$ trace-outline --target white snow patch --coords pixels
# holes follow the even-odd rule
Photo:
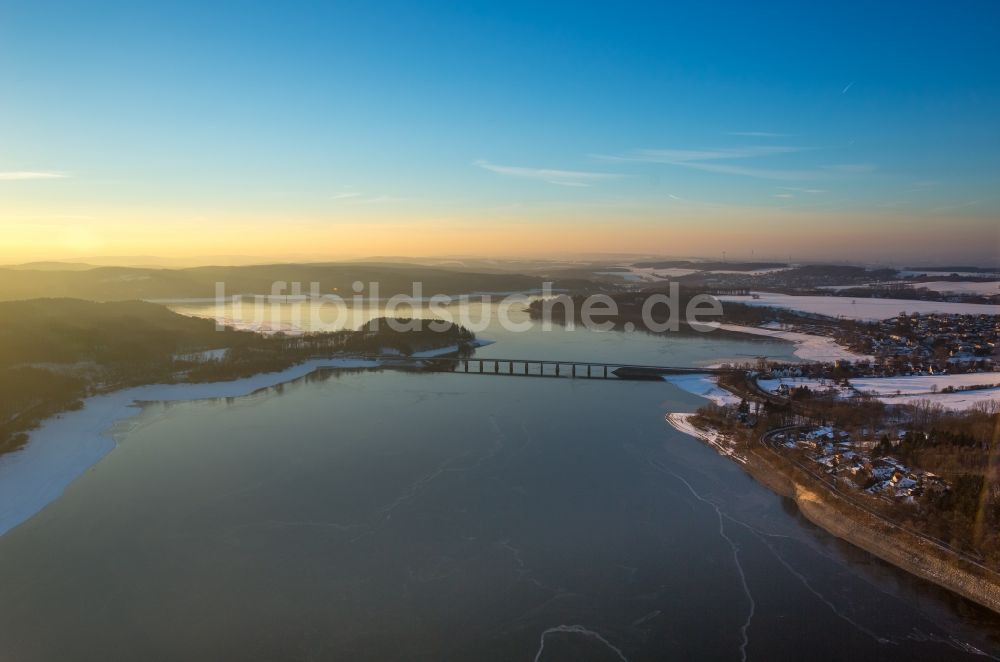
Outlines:
[[[673,277],[685,276],[700,271],[695,269],[671,268],[660,269],[649,267],[622,267],[628,271],[596,271],[595,274],[620,277],[629,282],[658,282],[666,280]]]
[[[745,463],[746,459],[737,453],[729,440],[715,429],[705,429],[694,426],[691,420],[695,415],[694,413],[671,413],[666,415],[665,421],[677,430],[706,442],[718,451],[720,455],[729,457],[741,463]]]
[[[901,270],[897,273],[903,277],[936,276],[949,276],[953,274],[962,277],[980,278],[993,277],[1000,277],[1000,271],[996,271],[992,272],[986,271],[969,272],[963,271],[956,272],[940,271],[902,270]]]
[[[865,288],[895,285],[910,285],[914,289],[925,288],[929,290],[945,294],[979,295],[983,296],[1000,295],[1000,281],[938,281],[920,282],[895,280],[889,281],[868,283],[857,285],[840,285],[820,286],[819,289],[836,291],[854,288]]]
[[[791,267],[775,267],[771,268],[766,268],[747,271],[745,270],[710,270],[705,273],[720,274],[739,274],[751,276],[755,276],[762,275],[784,271],[791,269]]]
[[[970,409],[982,402],[994,402],[1000,404],[1000,388],[993,388],[946,393],[905,395],[896,397],[888,396],[880,396],[879,399],[889,404],[913,404],[922,400],[927,400],[940,405],[947,409],[956,410],[965,410]]]
[[[805,360],[820,362],[832,362],[843,360],[855,362],[860,361],[873,361],[873,356],[855,353],[837,344],[835,340],[829,337],[790,331],[781,330],[771,323],[761,327],[754,327],[732,324],[710,323],[710,325],[728,331],[758,335],[792,342],[795,346],[794,355]]]
[[[758,299],[750,296],[722,295],[717,297],[720,301],[736,302],[751,305],[790,309],[812,314],[868,321],[884,320],[898,316],[901,312],[925,314],[973,314],[1000,315],[1000,305],[974,304],[896,299],[838,297],[834,296],[799,296],[776,293],[754,292]]]
[[[921,283],[913,283],[913,288],[926,288],[930,290],[942,293],[967,294],[971,294],[987,296],[992,295],[1000,295],[1000,281],[982,281],[978,282],[960,281],[932,281]]]
[[[1000,386],[1000,372],[985,372],[943,375],[907,376],[880,378],[857,378],[851,380],[852,385],[859,391],[872,392],[879,395],[897,395],[932,394],[947,387],[962,388],[985,385],[992,386]]]
[[[719,405],[739,404],[741,399],[718,385],[718,378],[708,374],[682,374],[662,377],[665,381],[669,382],[689,393],[703,397]]]
[[[682,268],[678,267],[666,268],[644,267],[626,267],[629,271],[596,271],[595,274],[621,277],[627,281],[634,282],[657,282],[698,273],[719,274],[735,274],[751,276],[757,276],[786,270],[790,267],[767,268],[747,271],[722,269],[714,270],[708,270],[693,268]]]
[[[412,353],[410,358],[432,358],[440,356],[444,356],[458,352],[460,348],[457,344],[441,348],[416,352]],[[485,339],[476,339],[467,345],[475,348],[486,346],[494,343],[496,341]]]
[[[224,359],[228,353],[228,348],[220,348],[191,353],[173,355],[174,360],[188,361],[193,362],[201,362],[218,361]]]

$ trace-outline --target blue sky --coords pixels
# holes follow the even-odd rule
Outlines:
[[[997,251],[996,221],[1000,210],[1000,51],[996,40],[1000,11],[996,3],[892,3],[816,6],[812,3],[647,3],[313,3],[40,3],[0,4],[0,221],[16,236],[38,226],[69,237],[48,251],[127,250],[195,222],[222,230],[286,227],[328,230],[361,253],[384,231],[442,234],[448,228],[576,228],[594,240],[579,249],[639,249],[644,231],[745,229],[776,214],[806,242],[811,223],[883,227],[887,234],[911,225],[929,238],[955,224]],[[626,229],[624,243],[608,239],[608,225]],[[21,252],[45,252],[43,245],[24,239]],[[710,238],[692,239],[691,251],[707,245]]]

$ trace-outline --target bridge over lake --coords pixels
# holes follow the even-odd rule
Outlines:
[[[531,377],[599,379],[656,380],[668,375],[743,372],[735,369],[717,368],[705,368],[686,366],[666,366],[635,364],[577,361],[509,358],[459,357],[440,356],[436,357],[379,356],[365,356],[388,365],[396,364],[402,367],[419,362],[426,368],[468,374]]]

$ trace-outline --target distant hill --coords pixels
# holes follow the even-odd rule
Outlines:
[[[34,262],[0,267],[0,269],[24,270],[47,271],[83,271],[95,268],[97,265],[82,263],[51,261],[44,261],[42,262]]]
[[[269,294],[275,281],[299,282],[307,294],[310,282],[318,282],[323,293],[335,292],[345,297],[353,294],[352,285],[355,281],[379,283],[379,296],[411,293],[413,281],[423,283],[423,295],[523,291],[541,287],[544,277],[505,273],[474,273],[413,265],[342,264],[286,264],[239,266],[215,266],[180,269],[113,267],[96,267],[85,271],[11,268],[0,269],[0,301],[48,297],[67,297],[103,301],[175,299],[215,297],[217,282],[224,282],[226,294]],[[573,279],[558,282],[554,287],[585,288],[591,285],[587,280]]]
[[[209,265],[242,265],[261,264],[275,261],[275,258],[265,259],[258,257],[235,255],[206,255],[194,257],[182,258],[163,257],[150,255],[136,255],[126,256],[118,255],[116,256],[90,256],[47,261],[47,263],[64,265],[83,264],[91,266],[108,266],[150,268],[184,268]],[[312,260],[300,256],[295,258],[287,257],[281,261],[292,262],[307,262]]]
[[[961,266],[919,267],[907,266],[902,269],[908,271],[936,273],[944,272],[945,273],[987,273],[992,274],[1000,271],[1000,267],[995,267],[991,268],[987,267]]]
[[[0,302],[0,367],[30,363],[71,363],[90,360],[98,363],[129,362],[169,358],[176,352],[232,345],[232,337],[256,338],[254,334],[219,333],[211,320],[182,316],[162,306],[138,301],[102,303],[72,299],[36,299],[27,301]]]
[[[784,268],[789,266],[785,263],[777,262],[732,262],[710,261],[702,262],[687,260],[661,260],[659,261],[646,261],[633,263],[633,267],[640,268],[668,269],[672,268],[689,269],[708,271],[724,270],[729,271],[752,271],[766,269]]]

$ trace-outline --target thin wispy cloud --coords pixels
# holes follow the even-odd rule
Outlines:
[[[732,136],[747,137],[773,138],[788,137],[792,137],[793,134],[758,131],[733,131],[726,134]]]
[[[699,199],[695,199],[679,196],[673,193],[667,192],[666,195],[671,200],[686,206],[703,207],[708,207],[719,208],[727,206],[718,202],[712,202]]]
[[[776,188],[787,191],[792,191],[801,193],[816,194],[820,194],[828,192],[824,189],[792,187],[786,187],[780,186]]]
[[[40,180],[63,179],[69,177],[66,173],[39,171],[0,171],[0,181],[15,181]]]
[[[412,200],[411,198],[382,194],[369,194],[357,191],[342,191],[330,195],[328,199],[345,204],[358,205],[389,203],[402,202]]]
[[[750,158],[797,152],[802,148],[790,146],[768,146],[752,146],[696,150],[676,149],[644,149],[636,150],[620,155],[593,155],[593,158],[607,161],[676,164],[687,164],[704,161]]]
[[[853,86],[854,82],[855,81],[851,81],[842,89],[841,94],[846,94],[847,91]]]
[[[960,210],[974,207],[979,204],[979,200],[972,200],[961,203],[958,203],[936,207],[928,210],[928,212],[934,214],[959,211]]]
[[[863,163],[861,164],[841,164],[821,166],[824,169],[832,172],[852,174],[867,173],[875,171],[878,167],[873,164],[869,164]]]
[[[354,201],[360,204],[376,204],[400,202],[411,200],[411,198],[388,195],[379,195],[375,196],[371,196],[354,198]]]
[[[474,165],[500,175],[535,180],[563,186],[578,187],[587,187],[603,181],[621,179],[624,175],[614,173],[550,169],[502,165],[496,164],[483,160],[477,160]]]
[[[345,191],[332,194],[330,197],[331,200],[341,200],[355,198],[359,197],[363,194],[353,191]]]
[[[762,168],[711,162],[699,162],[680,162],[675,164],[685,167],[706,172],[743,176],[760,179],[783,181],[803,181],[821,179],[829,176],[827,172],[807,169],[798,170]]]
[[[754,145],[749,146],[705,149],[639,149],[619,155],[592,155],[592,157],[602,161],[633,163],[651,163],[677,166],[707,172],[778,181],[800,181],[830,179],[840,175],[870,172],[876,168],[870,164],[843,164],[797,169],[762,167],[725,162],[746,160],[762,157],[769,157],[806,151],[800,147],[784,145]]]

